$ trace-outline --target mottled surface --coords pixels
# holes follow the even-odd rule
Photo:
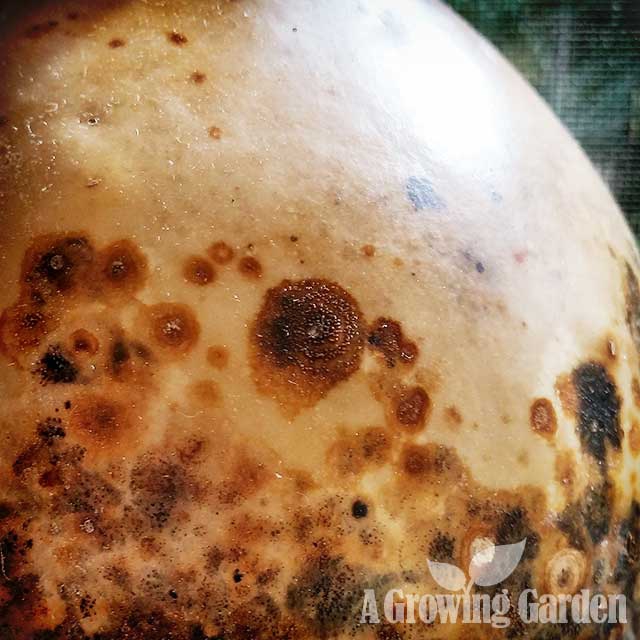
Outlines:
[[[529,586],[555,593],[585,587],[638,600],[640,405],[638,256],[622,216],[583,155],[537,98],[489,46],[438,4],[414,1],[144,2],[64,2],[27,11],[5,28],[0,71],[0,358],[0,638],[10,640],[159,640],[343,638],[620,638],[621,627],[564,628],[359,625],[363,588],[437,591],[425,559],[468,567],[479,544],[527,542],[522,562],[502,586],[515,593]]]

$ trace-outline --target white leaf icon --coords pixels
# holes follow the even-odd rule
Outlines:
[[[469,574],[475,584],[486,587],[495,585],[503,581],[513,573],[521,559],[526,543],[526,538],[517,543],[505,545],[487,546],[474,554],[469,567]]]
[[[429,569],[435,581],[442,587],[450,591],[458,591],[464,588],[466,583],[466,577],[463,571],[454,565],[444,563],[434,562],[427,560]]]

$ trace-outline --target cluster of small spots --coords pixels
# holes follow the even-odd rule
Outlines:
[[[429,553],[429,560],[437,562],[453,562],[454,556],[455,540],[450,536],[439,531],[430,542],[428,551]]]
[[[554,435],[557,429],[557,420],[554,408],[550,401],[545,398],[538,398],[532,404],[530,410],[530,421],[533,431],[543,436],[550,437]]]
[[[43,384],[51,383],[55,384],[62,383],[71,383],[75,382],[79,371],[75,365],[63,351],[61,347],[56,345],[49,348],[39,361],[36,371],[40,376]]]
[[[208,260],[197,256],[193,256],[186,261],[183,268],[183,277],[189,282],[201,286],[207,285],[215,280],[216,274],[214,268]]]
[[[401,326],[397,321],[386,318],[379,318],[373,324],[369,332],[368,339],[368,344],[383,355],[388,367],[394,367],[397,363],[412,364],[418,356],[418,348],[416,344],[405,337]]]

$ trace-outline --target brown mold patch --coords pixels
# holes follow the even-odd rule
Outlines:
[[[452,405],[445,408],[444,412],[445,418],[450,425],[454,427],[457,427],[461,425],[463,421],[463,418],[460,412],[455,406]]]
[[[216,276],[214,268],[208,260],[197,256],[191,256],[185,263],[183,269],[183,276],[186,281],[201,286],[206,285],[214,281]]]
[[[636,407],[640,409],[640,382],[637,377],[634,376],[632,380],[631,386],[632,394]]]
[[[161,303],[148,308],[148,315],[151,331],[151,336],[155,343],[165,351],[177,354],[185,354],[195,346],[200,334],[200,326],[193,311],[187,305],[175,303]]]
[[[218,345],[209,347],[207,351],[207,362],[216,369],[223,369],[227,367],[229,360],[229,352],[226,347]]]
[[[631,428],[629,432],[629,446],[632,453],[636,456],[640,455],[640,425],[637,421],[633,421]]]
[[[557,430],[557,420],[554,408],[550,401],[545,398],[538,398],[531,404],[530,411],[530,424],[533,431],[538,434],[547,438],[553,437]]]
[[[262,275],[263,271],[261,263],[255,258],[251,256],[245,256],[240,259],[238,263],[238,268],[241,274],[250,279],[259,279]]]
[[[343,435],[336,440],[329,450],[327,456],[330,465],[335,468],[340,476],[353,475],[359,475],[382,465],[388,461],[390,457],[392,444],[384,428],[373,427],[355,434]]]
[[[125,46],[126,45],[126,41],[124,39],[116,37],[116,38],[111,39],[108,44],[109,47],[113,49],[121,48]]]
[[[39,305],[19,303],[9,308],[5,309],[0,317],[0,350],[6,357],[17,360],[23,355],[39,347],[46,335],[56,328],[58,321],[54,318]]]
[[[80,396],[74,402],[70,414],[70,432],[80,439],[105,443],[112,443],[119,440],[133,428],[133,420],[127,407],[119,401],[107,396],[92,394]]]
[[[557,378],[555,385],[555,390],[561,404],[564,413],[567,417],[574,418],[577,416],[578,408],[578,396],[572,375],[562,375]]]
[[[364,256],[368,258],[371,258],[375,256],[376,251],[374,246],[370,244],[366,244],[361,247],[361,251]]]
[[[222,135],[222,131],[219,127],[215,126],[211,126],[208,131],[209,137],[213,139],[217,140],[221,139]]]
[[[395,410],[395,419],[401,427],[411,430],[418,430],[424,427],[426,421],[431,409],[431,403],[428,393],[421,387],[415,386],[403,390],[396,399]]]
[[[219,405],[221,400],[221,394],[218,384],[212,380],[200,380],[193,383],[189,386],[189,392],[196,402],[203,406],[212,407]]]
[[[196,84],[201,84],[205,82],[206,78],[206,74],[203,73],[199,71],[194,71],[191,75],[190,77],[192,81]]]
[[[459,471],[462,478],[462,466],[454,450],[440,444],[430,443],[426,445],[407,444],[403,447],[400,458],[400,467],[405,476],[416,480],[430,482],[438,482],[444,476]]]
[[[49,347],[40,359],[36,368],[35,372],[40,376],[42,384],[67,384],[76,382],[78,375],[78,369],[71,357],[58,345],[54,345]]]
[[[126,239],[114,242],[99,253],[98,264],[101,285],[107,293],[118,292],[129,295],[133,295],[143,287],[148,275],[148,266],[146,258],[137,245]]]
[[[174,30],[167,33],[167,38],[169,42],[177,46],[182,46],[188,43],[188,39],[185,35]]]
[[[233,259],[234,255],[234,251],[227,243],[220,241],[214,243],[209,247],[208,252],[209,257],[213,260],[214,263],[221,265],[229,264]]]
[[[59,294],[71,294],[83,289],[91,282],[90,273],[95,257],[94,248],[85,235],[70,233],[68,234],[52,234],[38,237],[25,254],[22,267],[23,296],[41,303]]]
[[[263,304],[251,330],[252,364],[255,380],[259,389],[293,408],[309,407],[329,392],[331,388],[346,380],[359,368],[364,340],[364,324],[358,305],[351,295],[337,284],[322,280],[304,280],[295,282],[285,281],[267,291]]]
[[[72,333],[70,337],[71,349],[77,354],[95,355],[99,349],[99,342],[95,335],[85,329],[78,329]]]
[[[266,485],[269,479],[269,475],[266,468],[263,464],[245,454],[240,454],[229,471],[226,479],[222,481],[218,487],[218,499],[224,505],[236,505],[243,502]]]
[[[565,494],[569,500],[573,500],[575,496],[575,475],[576,461],[575,454],[570,450],[558,452],[555,461],[555,479],[562,487]]]
[[[379,318],[374,322],[369,331],[367,340],[370,347],[379,352],[385,359],[387,366],[394,367],[397,363],[408,364],[413,364],[418,355],[418,348],[416,344],[405,337],[400,323],[387,318]]]

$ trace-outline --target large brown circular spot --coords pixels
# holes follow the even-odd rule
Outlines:
[[[143,287],[148,271],[147,259],[138,247],[131,240],[124,239],[113,243],[100,252],[99,262],[100,274],[105,289],[109,291],[119,291],[129,294],[133,294]]]
[[[557,421],[555,411],[550,401],[544,397],[536,400],[532,403],[530,410],[530,421],[533,431],[545,437],[550,437],[554,435],[557,429]]]
[[[427,393],[422,387],[417,386],[408,389],[402,393],[398,399],[395,410],[396,418],[400,425],[412,429],[416,429],[424,426],[425,421],[430,409],[431,405],[430,399]]]
[[[216,275],[213,267],[209,261],[203,258],[196,256],[191,256],[185,263],[183,269],[183,277],[189,282],[201,286],[207,285],[214,280]]]
[[[257,381],[261,389],[274,394],[284,401],[293,397],[304,405],[312,404],[337,384],[349,378],[359,367],[364,340],[365,330],[363,319],[356,301],[349,293],[337,284],[324,280],[309,279],[295,282],[285,281],[267,292],[261,309],[252,328],[251,338],[255,352],[254,367]]]
[[[162,303],[153,306],[149,309],[152,337],[160,346],[177,353],[184,353],[190,350],[197,342],[200,332],[200,326],[192,310],[186,305],[174,303]]]

